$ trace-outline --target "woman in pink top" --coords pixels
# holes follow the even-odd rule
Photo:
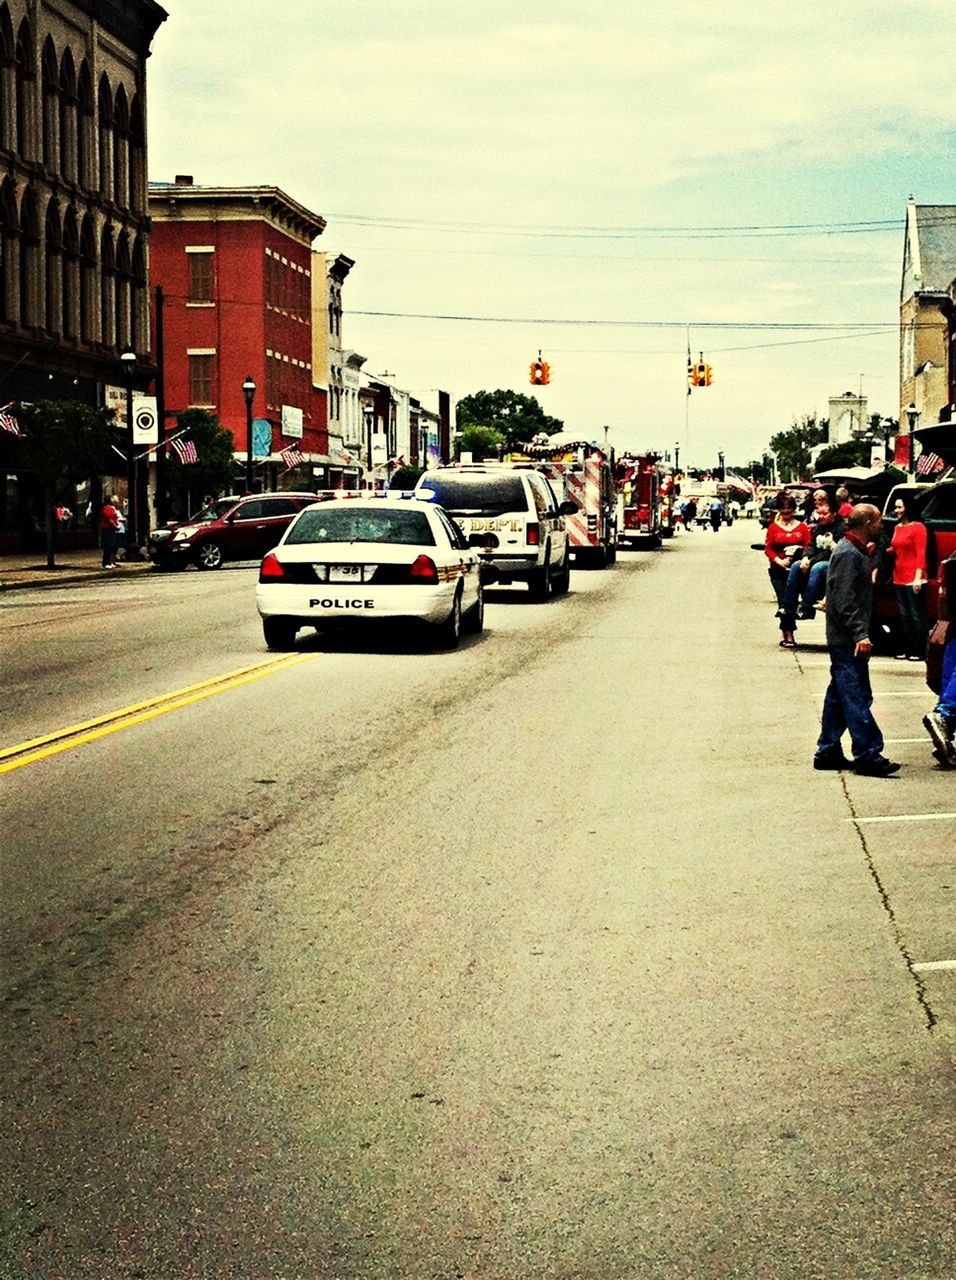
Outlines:
[[[887,554],[893,557],[893,584],[902,620],[905,651],[896,655],[900,658],[908,657],[911,661],[925,659],[928,628],[925,599],[925,589],[927,577],[927,527],[915,517],[914,495],[906,493],[895,500],[894,512],[897,522]]]

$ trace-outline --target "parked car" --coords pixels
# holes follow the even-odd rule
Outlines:
[[[564,518],[578,510],[573,501],[560,502],[547,478],[536,469],[476,464],[429,470],[418,479],[414,493],[421,498],[440,504],[463,530],[471,546],[478,548],[482,561],[493,569],[496,582],[526,581],[534,599],[544,602],[552,595],[567,592],[570,582],[570,547]]]
[[[309,492],[277,492],[221,498],[212,502],[186,521],[155,530],[149,538],[149,556],[157,568],[175,570],[192,563],[204,570],[219,569],[225,561],[258,560],[277,543],[292,521],[304,507],[316,500],[316,494]]]
[[[319,629],[331,623],[397,623],[415,620],[428,624],[442,647],[457,648],[463,628],[479,634],[484,627],[484,602],[479,557],[463,533],[438,505],[410,498],[401,501],[373,498],[318,502],[298,514],[277,545],[262,561],[255,598],[267,646],[284,651],[293,647],[298,630],[305,625]]]

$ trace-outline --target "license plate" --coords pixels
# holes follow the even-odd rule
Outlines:
[[[365,582],[364,565],[329,565],[329,584],[348,584]]]

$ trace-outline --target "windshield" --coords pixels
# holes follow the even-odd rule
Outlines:
[[[224,498],[212,502],[205,506],[197,513],[189,517],[188,523],[193,524],[209,523],[218,520],[236,505],[237,498]]]
[[[381,509],[356,508],[344,503],[340,505],[328,504],[306,510],[292,526],[285,541],[286,545],[333,542],[369,542],[435,546],[435,540],[428,517],[425,512],[383,505]]]
[[[417,490],[420,497],[435,495],[429,499],[440,504],[455,516],[476,515],[500,515],[507,512],[526,511],[528,506],[521,477],[514,474],[493,475],[487,474],[466,474],[438,471],[429,473],[420,480]]]

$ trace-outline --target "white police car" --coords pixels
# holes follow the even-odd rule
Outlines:
[[[304,509],[290,525],[277,546],[262,559],[256,593],[266,644],[273,649],[293,648],[298,628],[346,622],[397,623],[415,619],[431,625],[441,646],[455,649],[463,629],[478,633],[483,629],[484,605],[478,554],[441,507],[409,498],[398,501],[372,497],[343,497],[317,502]]]

